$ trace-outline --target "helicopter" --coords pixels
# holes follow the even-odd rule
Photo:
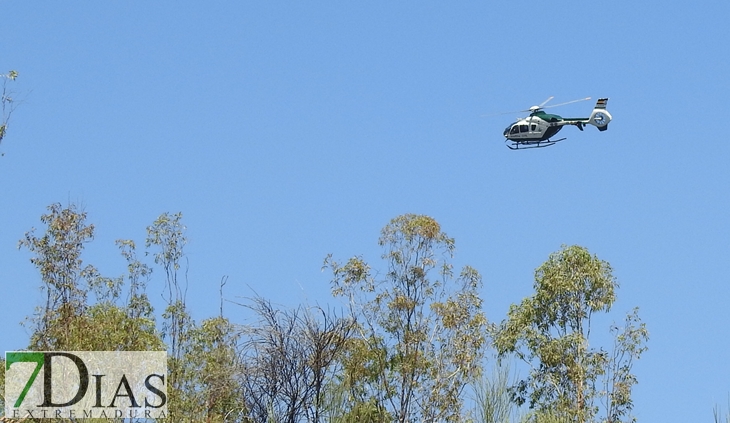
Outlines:
[[[547,147],[567,138],[552,139],[565,125],[575,125],[582,131],[586,124],[595,125],[600,131],[606,131],[612,118],[611,114],[606,109],[608,98],[599,98],[589,118],[564,118],[558,115],[545,113],[542,109],[560,106],[590,99],[590,97],[550,106],[544,106],[555,97],[550,97],[542,103],[519,112],[530,112],[530,116],[520,119],[505,129],[503,134],[506,138],[507,147],[514,150],[521,149]]]

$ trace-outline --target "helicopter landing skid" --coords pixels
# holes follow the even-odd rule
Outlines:
[[[552,140],[548,139],[548,140],[529,143],[512,142],[512,145],[507,144],[507,147],[513,150],[540,148],[551,146],[557,143],[566,139],[567,138],[562,138],[557,140]]]

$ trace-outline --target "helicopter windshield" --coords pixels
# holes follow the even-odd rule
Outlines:
[[[510,133],[511,127],[512,129],[513,124],[510,124],[510,125],[506,127],[503,133],[504,136],[506,136]]]

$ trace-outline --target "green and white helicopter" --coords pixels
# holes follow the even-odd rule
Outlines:
[[[544,106],[554,97],[550,97],[538,106],[534,106],[519,112],[530,112],[529,116],[519,120],[507,127],[504,132],[508,148],[512,150],[545,147],[550,146],[567,138],[551,139],[566,125],[575,125],[582,131],[584,126],[588,124],[596,126],[601,131],[606,131],[612,118],[611,114],[605,109],[609,98],[599,98],[589,118],[565,118],[558,115],[545,113],[542,109],[560,106],[581,101],[590,100],[590,97],[550,106]]]

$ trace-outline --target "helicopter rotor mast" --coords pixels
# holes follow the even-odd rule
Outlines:
[[[533,106],[523,112],[528,112],[528,111],[533,113],[538,111],[544,108],[545,104],[546,104],[554,98],[554,96],[550,96],[550,97],[537,106]],[[547,106],[550,107],[552,106]]]

